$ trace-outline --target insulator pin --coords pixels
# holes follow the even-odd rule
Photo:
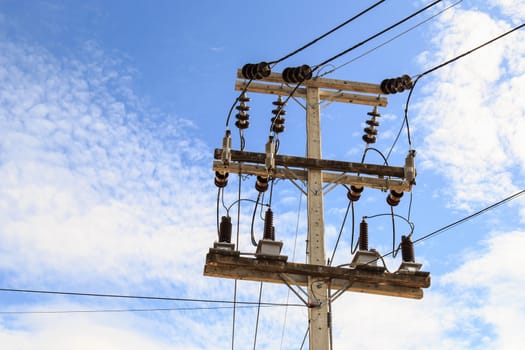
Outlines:
[[[268,188],[269,179],[268,177],[258,176],[257,177],[255,187],[258,192],[265,192]]]
[[[410,238],[410,237],[406,236],[402,236],[401,238],[401,242],[402,260],[405,262],[415,262],[415,257],[413,243]]]
[[[275,229],[273,225],[273,213],[271,209],[270,208],[265,212],[264,229],[263,238],[267,240],[275,240]]]
[[[361,223],[360,222],[360,227],[359,246],[359,250],[364,251],[368,251],[368,223],[363,219]]]
[[[219,228],[219,242],[224,242],[231,243],[232,225],[231,221],[231,217],[227,216],[222,216],[221,221]]]
[[[311,67],[306,64],[298,67],[288,67],[283,70],[282,77],[285,82],[290,83],[300,83],[304,81],[312,78],[312,71]]]
[[[228,182],[228,176],[230,174],[226,172],[222,173],[218,171],[215,172],[215,177],[214,182],[217,187],[222,188],[226,186]]]
[[[244,65],[241,70],[242,76],[246,79],[261,79],[267,77],[271,74],[271,68],[268,62],[261,62],[260,63],[254,64],[249,63]]]
[[[364,189],[365,188],[361,186],[359,187],[352,185],[351,185],[349,191],[348,189],[347,195],[348,199],[354,202],[358,201],[359,200]]]
[[[392,189],[386,199],[387,203],[391,206],[397,206],[400,202],[402,195],[403,197],[403,192],[398,192]]]
[[[401,77],[390,79],[386,79],[381,82],[380,87],[381,91],[385,94],[393,94],[405,91],[413,88],[413,83],[410,77],[406,74]]]

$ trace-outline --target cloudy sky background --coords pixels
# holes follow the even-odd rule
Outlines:
[[[216,194],[211,167],[213,149],[221,144],[227,112],[237,94],[233,89],[236,69],[246,63],[279,58],[350,17],[373,2],[301,2],[252,4],[236,1],[222,4],[206,0],[189,4],[89,1],[77,4],[58,1],[37,2],[0,0],[0,179],[0,288],[30,289],[220,300],[233,299],[233,281],[202,277],[205,254],[216,238]],[[522,197],[417,245],[416,257],[432,275],[432,284],[421,301],[348,293],[334,303],[334,348],[390,349],[522,349],[525,345],[524,257],[525,235],[525,201]],[[521,30],[419,80],[409,108],[412,143],[417,152],[418,175],[410,218],[416,224],[415,239],[468,215],[525,188],[525,30]],[[0,343],[7,349],[231,349],[232,311],[229,304],[195,303],[79,297],[1,292],[0,297]],[[465,1],[405,35],[332,73],[329,78],[373,82],[405,74],[416,75],[525,22],[525,9],[519,0]],[[368,16],[277,67],[316,64],[419,9],[426,2],[416,1],[403,8],[396,1],[387,1]],[[323,152],[326,158],[359,161],[365,145],[360,140],[368,107],[333,104],[323,109]],[[263,307],[257,339],[258,349],[299,349],[307,326],[306,309],[298,307]],[[305,202],[294,187],[279,181],[274,192],[277,238],[285,242],[285,254],[304,262]],[[304,150],[304,111],[295,103],[287,107],[287,129],[281,137],[281,153],[301,155]],[[247,132],[247,150],[262,151],[272,98],[252,94],[252,127]],[[383,115],[377,147],[387,152],[402,121],[406,94],[391,96]],[[346,206],[346,191],[339,187],[326,197],[327,255],[331,253]],[[237,349],[253,348],[256,308],[239,308],[236,315],[235,342]],[[356,218],[389,212],[383,193],[366,190],[356,209]],[[389,217],[370,220],[371,244],[384,254],[392,248]],[[453,3],[438,6],[396,31],[333,63],[337,67]],[[263,285],[263,301],[299,303],[285,286]],[[240,250],[252,251],[247,233],[252,206],[242,206]],[[238,300],[258,301],[259,283],[239,282]],[[338,264],[350,261],[348,222],[335,259]],[[159,309],[174,310],[47,314],[19,312],[49,311]],[[390,162],[401,165],[408,149],[405,132],[394,151]],[[226,190],[227,206],[235,200],[237,184],[234,176]],[[254,198],[253,178],[243,181],[243,198]],[[405,198],[396,212],[407,216],[408,202]],[[392,270],[398,267],[399,258],[386,260]],[[398,221],[398,238],[407,229]],[[369,162],[382,162],[371,154]]]

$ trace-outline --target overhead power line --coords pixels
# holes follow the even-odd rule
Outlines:
[[[188,311],[209,310],[213,310],[230,309],[234,306],[214,306],[212,307],[190,307],[168,308],[138,308],[126,309],[108,309],[74,310],[42,310],[20,311],[0,311],[0,314],[9,315],[37,314],[54,314],[97,313],[112,313],[135,312],[149,312],[172,311]],[[258,308],[260,305],[244,305],[242,306],[237,306],[237,308]],[[271,307],[273,306],[267,305],[262,305],[259,307]]]
[[[314,67],[311,71],[314,71],[323,66],[342,56],[355,49],[376,38],[381,35],[389,31],[407,21],[421,13],[443,1],[441,0],[437,0],[430,4],[415,12],[401,20],[397,22],[377,33],[364,40],[357,44],[329,58]]]
[[[164,301],[194,302],[203,303],[214,303],[247,305],[278,306],[299,306],[304,307],[304,304],[293,304],[277,303],[265,302],[235,301],[225,300],[205,299],[183,298],[172,297],[150,296],[125,295],[121,294],[110,294],[94,293],[76,292],[58,291],[44,290],[26,289],[4,288],[0,288],[0,292],[25,293],[38,294],[61,295],[88,297],[114,298],[129,299],[151,300]]]
[[[381,0],[372,5],[344,22],[325,33],[318,37],[301,47],[297,49],[277,60],[268,63],[271,64],[276,64],[281,62],[291,57],[312,45],[316,43],[320,40],[331,34],[336,31],[345,26],[376,7],[382,3],[387,0]]]

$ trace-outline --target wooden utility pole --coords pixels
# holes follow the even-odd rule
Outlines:
[[[303,300],[309,308],[309,350],[327,350],[331,348],[330,339],[331,316],[329,308],[331,295],[330,290],[337,291],[338,295],[346,291],[350,291],[419,299],[423,297],[422,288],[430,287],[430,277],[428,272],[419,271],[420,264],[413,264],[392,274],[376,263],[381,257],[374,252],[363,251],[374,258],[363,263],[358,262],[350,267],[334,267],[326,265],[324,227],[324,183],[343,184],[401,192],[410,191],[415,181],[415,172],[412,153],[408,155],[404,166],[400,167],[338,161],[322,159],[320,112],[320,101],[325,100],[374,106],[386,106],[387,100],[381,96],[380,85],[329,79],[318,78],[302,82],[295,91],[295,95],[306,99],[307,154],[306,158],[282,155],[274,155],[275,167],[271,169],[264,165],[267,154],[228,150],[228,162],[224,161],[224,149],[215,150],[213,169],[217,172],[257,175],[305,181],[308,217],[307,250],[307,264],[287,262],[287,257],[280,255],[280,245],[277,253],[265,254],[258,250],[254,258],[240,256],[240,251],[233,249],[232,244],[217,245],[207,254],[204,274],[208,276],[286,284],[290,288],[303,286],[307,288],[308,301]],[[236,81],[236,90],[288,96],[292,90],[283,80],[281,74],[274,73],[258,82]],[[243,79],[240,71],[237,77]],[[292,289],[296,295],[301,296]]]

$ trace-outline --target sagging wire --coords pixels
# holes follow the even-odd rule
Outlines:
[[[408,117],[409,103],[417,83],[422,77],[431,73],[456,61],[498,40],[524,27],[525,27],[525,23],[521,23],[523,24],[517,26],[506,32],[492,39],[487,41],[480,45],[457,56],[438,65],[424,72],[417,75],[411,87],[405,104],[404,119],[400,129],[387,155],[387,159],[388,159],[394,148],[401,134],[405,124],[406,124],[407,128],[407,135],[409,146],[411,146],[410,127],[409,129]]]
[[[259,191],[256,202],[255,203],[254,209],[251,222],[251,239],[252,245],[256,247],[257,246],[257,242],[255,239],[254,228],[254,224],[258,206],[259,204],[259,202],[263,194],[260,192]],[[262,211],[262,205],[261,207],[261,213]]]
[[[451,5],[422,21],[404,31],[397,35],[387,40],[371,49],[366,51],[362,54],[357,56],[350,60],[338,66],[334,66],[332,70],[326,72],[317,77],[323,77],[334,72],[351,63],[357,60],[390,43],[411,31],[424,24],[435,18],[443,13],[448,10],[460,4],[463,0],[459,0]]]
[[[332,265],[337,248],[347,219],[348,214],[351,207],[352,219],[351,242],[350,246],[351,248],[351,254],[353,254],[357,251],[358,245],[358,241],[354,247],[355,225],[355,216],[354,201],[349,200],[343,219],[338,235],[335,245],[333,249],[331,257],[328,261],[328,266]]]
[[[386,216],[390,216],[392,220],[392,250],[390,254],[395,258],[400,250],[400,244],[396,248],[395,241],[396,234],[395,223],[395,218],[399,218],[406,222],[410,226],[410,231],[407,237],[412,237],[415,227],[414,223],[407,218],[398,214],[395,214],[392,206],[391,208],[391,213],[386,213],[378,214],[370,216],[363,216],[363,219],[373,219],[379,217]]]

